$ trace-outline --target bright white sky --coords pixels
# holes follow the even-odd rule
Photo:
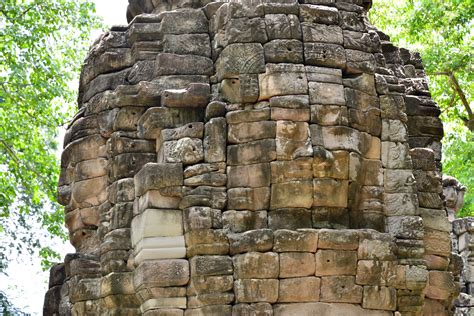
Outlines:
[[[42,311],[44,296],[47,289],[48,272],[41,272],[40,260],[32,260],[32,258],[19,258],[23,263],[16,263],[12,262],[7,272],[9,276],[0,275],[0,289],[5,292],[14,306],[25,312],[35,315],[42,315]],[[107,26],[127,24],[126,17],[126,8],[129,0],[94,0],[98,15],[102,17],[104,22]],[[67,252],[74,252],[74,248],[68,244],[63,245],[56,245],[52,247],[62,252],[63,257]],[[91,35],[91,42],[100,35],[101,31],[98,31]],[[58,144],[63,144],[61,139]]]

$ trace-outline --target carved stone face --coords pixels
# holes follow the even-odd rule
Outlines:
[[[445,196],[446,206],[448,209],[453,211],[456,213],[463,207],[464,203],[464,195],[466,191],[466,187],[462,186],[458,180],[452,177],[447,176],[443,178],[443,195]]]

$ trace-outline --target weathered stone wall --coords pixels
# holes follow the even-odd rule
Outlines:
[[[93,45],[81,76],[78,114],[67,131],[58,199],[65,207],[67,228],[77,253],[68,255],[63,266],[56,267],[45,303],[45,314],[70,315],[394,315],[450,315],[457,287],[450,264],[451,256],[450,228],[440,195],[442,191],[439,169],[441,129],[439,110],[431,99],[419,56],[393,46],[387,37],[367,23],[366,12],[371,3],[360,0],[312,0],[307,2],[250,0],[225,3],[131,1],[129,9],[130,26],[114,28]]]
[[[453,222],[453,247],[455,251],[459,256],[458,261],[459,259],[458,267],[462,269],[458,273],[461,284],[461,290],[462,294],[456,302],[457,310],[458,315],[469,315],[474,309],[474,251],[473,253],[474,245],[474,218],[461,218],[463,219],[458,219]]]

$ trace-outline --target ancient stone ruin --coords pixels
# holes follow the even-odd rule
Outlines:
[[[67,255],[64,263],[53,268],[44,310],[46,315],[365,315],[451,315],[459,289],[459,270],[452,255],[451,228],[443,202],[440,170],[442,125],[438,117],[440,111],[431,98],[420,56],[392,45],[388,37],[369,24],[366,16],[371,0],[238,0],[231,2],[130,0],[128,27],[114,27],[93,44],[81,75],[78,113],[67,130],[58,199],[65,207],[65,219],[76,253]]]

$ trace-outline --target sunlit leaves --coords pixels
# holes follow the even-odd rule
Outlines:
[[[11,248],[4,245],[12,242],[13,250],[22,251],[38,248],[39,243],[32,232],[27,230],[35,223],[41,223],[52,235],[64,237],[62,213],[55,202],[58,173],[57,142],[58,128],[67,123],[72,114],[77,93],[69,87],[76,78],[87,48],[91,29],[97,26],[97,20],[93,15],[94,7],[90,0],[1,0],[0,5],[0,191],[0,235],[5,255]],[[39,254],[46,259],[52,255],[51,251],[43,251]],[[0,266],[0,273],[5,265],[4,261]]]

